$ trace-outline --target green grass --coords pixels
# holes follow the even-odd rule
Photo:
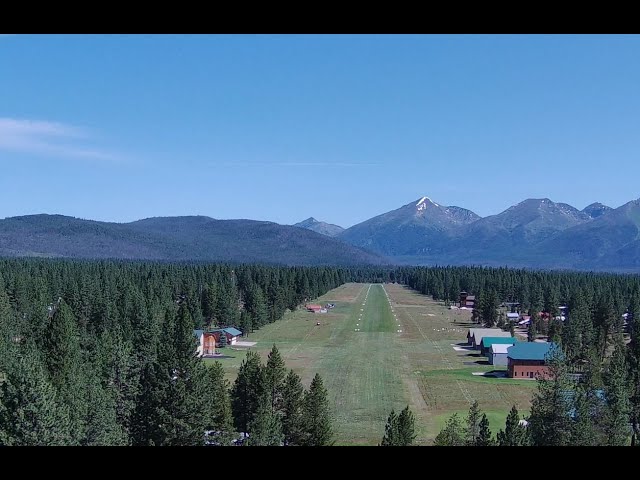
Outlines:
[[[287,365],[300,375],[306,387],[317,372],[321,375],[328,392],[334,416],[334,425],[337,445],[377,445],[382,438],[387,417],[392,409],[399,411],[408,404],[416,416],[417,444],[430,444],[452,412],[466,413],[472,400],[477,399],[481,408],[489,417],[494,434],[501,427],[513,403],[526,412],[537,382],[474,376],[470,373],[502,368],[482,364],[484,359],[475,356],[475,352],[455,351],[452,345],[465,340],[471,312],[448,310],[441,304],[398,285],[346,284],[317,299],[317,303],[335,303],[337,307],[324,314],[315,314],[301,310],[286,313],[284,318],[249,335],[247,340],[258,342],[253,349],[265,359],[273,344],[277,345]],[[228,347],[222,352],[235,358],[220,359],[230,381],[234,380],[245,351]],[[385,293],[385,288],[391,300],[391,307]]]

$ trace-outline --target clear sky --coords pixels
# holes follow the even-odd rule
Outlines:
[[[311,216],[347,227],[427,195],[440,204],[462,206],[486,217],[525,199],[546,197],[582,208],[595,200],[616,207],[640,196],[640,36],[474,36],[447,36],[135,35],[0,35],[0,217],[39,213],[55,213],[108,221],[129,221],[152,216],[207,215],[216,218],[250,218],[291,224]]]

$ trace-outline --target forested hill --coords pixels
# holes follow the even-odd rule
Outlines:
[[[169,217],[158,217],[122,224],[85,220],[59,215],[31,215],[0,220],[0,256],[29,256],[106,259],[181,260],[219,261],[239,263],[264,263],[288,265],[337,265],[382,264],[387,261],[380,256],[309,230],[267,222],[248,220],[217,220],[203,216]]]

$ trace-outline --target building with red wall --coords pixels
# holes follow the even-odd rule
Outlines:
[[[516,344],[508,348],[507,361],[508,359],[508,376],[517,379],[534,379],[538,376],[548,376],[549,369],[546,363],[546,356],[554,344],[547,342],[517,342]]]

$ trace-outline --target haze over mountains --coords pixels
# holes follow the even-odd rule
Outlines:
[[[596,202],[581,210],[564,203],[556,203],[547,198],[525,200],[496,215],[481,217],[470,210],[455,206],[444,206],[425,196],[392,211],[384,213],[346,229],[311,217],[293,226],[253,220],[218,220],[204,216],[158,217],[123,224],[78,219],[59,215],[34,215],[0,220],[0,256],[50,256],[54,257],[183,260],[276,263],[292,265],[410,264],[424,265],[467,264],[498,266],[600,270],[640,272],[640,200],[635,200],[614,209]]]

